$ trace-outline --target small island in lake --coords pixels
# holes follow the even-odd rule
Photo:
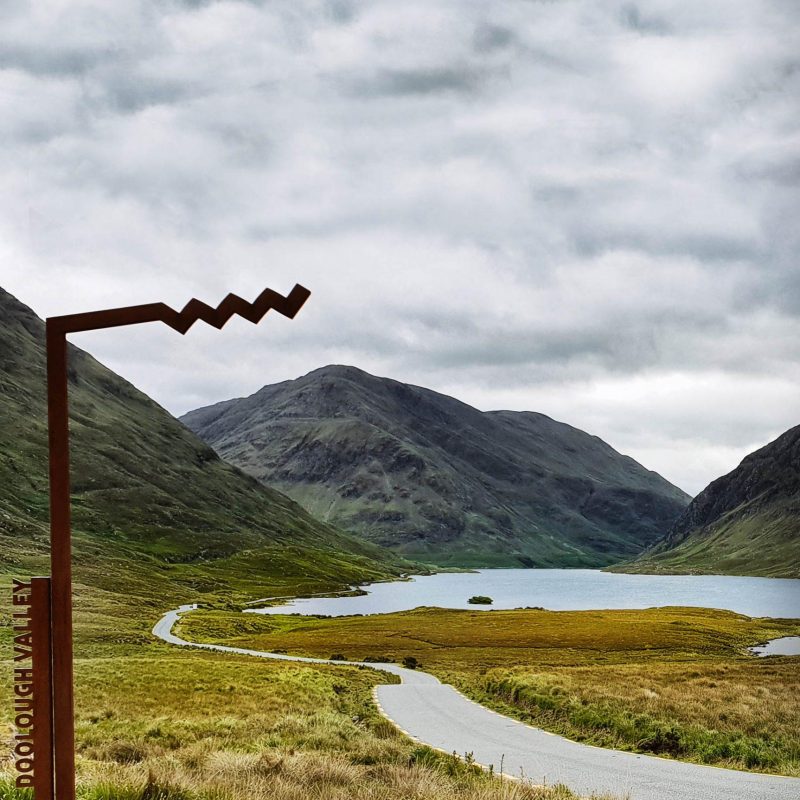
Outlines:
[[[469,598],[468,603],[478,605],[490,605],[493,603],[493,599],[490,597],[481,595],[477,595]]]

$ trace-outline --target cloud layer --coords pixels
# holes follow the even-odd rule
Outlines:
[[[692,492],[735,465],[746,452],[800,421],[800,236],[795,218],[800,199],[800,9],[790,0],[501,2],[497,0],[196,2],[122,0],[106,7],[80,1],[11,2],[0,8],[0,176],[0,283],[44,315],[162,299],[178,307],[194,295],[214,305],[230,290],[252,298],[266,285],[285,292],[298,280],[313,290],[312,298],[295,322],[270,317],[257,329],[236,321],[223,332],[194,330],[185,339],[157,328],[83,335],[75,340],[178,413],[331,363],[347,363],[451,393],[479,406],[536,409],[595,433]]]

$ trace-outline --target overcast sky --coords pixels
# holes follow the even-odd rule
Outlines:
[[[76,336],[74,340],[177,414],[333,363],[345,363],[454,395],[481,408],[535,409],[596,434],[692,493],[737,465],[743,455],[800,421],[800,190],[800,4],[795,0],[552,0],[364,0],[225,2],[3,0],[0,14],[0,284],[44,316],[162,299],[179,309],[193,295],[215,306],[229,290],[252,300],[266,285],[284,293],[300,281],[313,295],[294,322],[272,314],[257,328],[237,320],[220,332],[199,324],[184,338],[162,325]]]

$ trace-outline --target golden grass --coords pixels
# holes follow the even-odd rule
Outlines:
[[[373,671],[341,667],[319,667],[192,651],[156,644],[140,655],[79,658],[76,665],[79,798],[83,800],[341,800],[385,800],[401,798],[412,800],[563,800],[574,796],[562,788],[545,789],[493,778],[455,758],[416,746],[379,715],[370,697],[374,684],[387,678]],[[26,797],[10,788],[11,762],[0,758],[0,800]],[[10,698],[3,698],[2,715],[8,732]]]
[[[159,760],[154,766],[140,765],[132,769],[108,768],[98,770],[93,779],[96,786],[110,785],[126,787],[133,797],[142,797],[149,785],[167,792],[165,799],[174,797],[261,798],[272,800],[348,800],[443,800],[454,798],[465,800],[566,800],[575,796],[562,788],[548,789],[515,782],[487,779],[477,775],[458,777],[445,767],[413,764],[378,764],[369,766],[353,764],[339,756],[324,753],[279,751],[249,754],[210,750],[200,753],[194,752]]]
[[[395,661],[411,654],[434,670],[463,666],[478,667],[517,666],[528,661],[551,665],[565,665],[627,663],[634,657],[655,661],[671,661],[710,657],[743,658],[746,647],[769,638],[800,632],[800,621],[754,620],[731,612],[690,608],[595,611],[468,611],[426,608],[392,614],[331,618],[247,614],[202,609],[183,618],[177,628],[188,640],[221,641],[265,650],[286,649],[302,655],[325,656],[338,652],[353,660],[390,655]]]
[[[543,789],[495,779],[455,759],[415,745],[378,714],[370,698],[374,684],[387,678],[369,670],[284,663],[174,648],[154,640],[149,631],[162,609],[155,595],[145,602],[81,587],[77,600],[77,723],[80,800],[253,800],[417,798],[421,800],[560,800],[571,796],[564,788]],[[184,637],[323,656],[418,658],[421,665],[485,703],[571,736],[647,750],[634,721],[644,721],[666,742],[673,726],[695,750],[678,753],[679,757],[745,766],[742,756],[723,757],[719,748],[733,737],[757,745],[755,768],[792,773],[798,736],[797,682],[792,659],[757,660],[744,655],[745,646],[774,636],[800,632],[800,623],[749,619],[725,612],[679,609],[621,612],[481,612],[430,609],[385,616],[337,619],[273,618],[235,612],[203,611],[188,615],[179,627]],[[10,732],[9,663],[0,662],[0,723]],[[0,763],[0,800],[25,797],[9,789],[10,761]],[[685,738],[687,731],[716,725],[713,740]],[[10,629],[0,625],[0,647],[10,647]]]
[[[800,671],[797,658],[759,659],[748,654],[746,647],[772,637],[800,633],[799,621],[754,620],[730,612],[701,609],[663,609],[577,612],[515,611],[476,612],[429,609],[368,617],[309,618],[201,611],[183,618],[179,629],[186,638],[325,657],[335,652],[353,660],[418,658],[422,668],[457,686],[474,699],[549,730],[592,743],[737,768],[800,775]]]
[[[683,662],[662,664],[647,662],[622,665],[548,669],[545,673],[528,667],[489,669],[476,680],[471,676],[460,676],[455,682],[482,702],[553,731],[602,746],[636,750],[735,768],[777,772],[800,776],[800,703],[800,669],[789,659],[756,662]]]

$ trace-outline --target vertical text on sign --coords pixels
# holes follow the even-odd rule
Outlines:
[[[33,642],[31,620],[31,583],[14,579],[12,593],[12,622],[14,638],[14,723],[16,730],[14,738],[14,750],[17,772],[16,786],[20,788],[33,787],[34,783],[34,695]]]

